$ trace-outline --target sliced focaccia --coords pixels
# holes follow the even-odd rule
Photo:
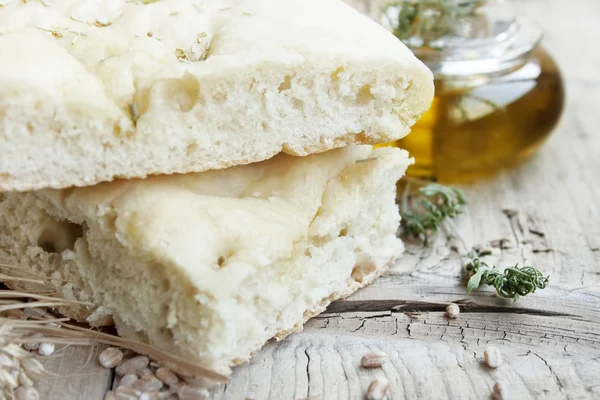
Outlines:
[[[321,152],[355,142],[372,144],[392,141],[408,134],[409,128],[429,106],[433,95],[432,74],[398,39],[377,24],[338,0],[159,0],[54,0],[50,1],[10,1],[0,8],[0,191],[84,186],[120,178],[144,177],[154,174],[196,172],[265,160],[281,152],[298,156]]]
[[[331,301],[348,295],[379,276],[404,249],[396,234],[400,219],[395,200],[396,183],[410,162],[405,151],[394,148],[373,149],[369,146],[351,146],[303,158],[283,155],[259,163],[200,173],[154,177],[143,180],[118,181],[85,188],[0,194],[0,263],[28,266],[35,275],[47,277],[63,296],[93,303],[98,306],[71,311],[71,315],[94,323],[112,316],[121,335],[147,340],[158,347],[226,373],[229,367],[245,361],[271,337],[282,338],[291,332],[299,330],[307,319],[323,311]]]

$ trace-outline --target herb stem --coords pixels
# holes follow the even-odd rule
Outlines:
[[[499,272],[495,266],[491,267],[471,253],[471,261],[465,266],[466,272],[473,273],[467,284],[467,295],[482,283],[488,285],[493,286],[501,297],[507,298],[511,298],[515,301],[521,296],[533,293],[538,289],[543,289],[547,287],[549,280],[549,276],[544,276],[540,271],[531,266],[519,267],[517,263],[514,267],[506,268],[503,273]]]

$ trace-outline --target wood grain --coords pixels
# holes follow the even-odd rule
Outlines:
[[[500,174],[491,180],[465,187],[469,201],[468,212],[456,221],[456,231],[468,247],[480,245],[493,251],[486,261],[499,265],[532,264],[551,275],[551,287],[515,302],[496,297],[491,290],[481,289],[466,297],[462,271],[464,244],[443,233],[426,246],[408,242],[406,255],[384,277],[347,299],[333,303],[326,313],[310,321],[304,331],[281,342],[268,344],[250,363],[236,369],[230,382],[217,390],[214,399],[361,399],[374,376],[384,376],[390,381],[390,399],[488,399],[497,381],[508,391],[510,399],[600,399],[600,180],[600,53],[593,47],[600,42],[600,2],[596,0],[514,0],[519,13],[536,21],[547,32],[543,43],[562,68],[567,91],[566,109],[555,133],[531,160],[514,170]],[[111,379],[110,372],[99,368],[93,360],[86,364],[90,349],[71,348],[47,361],[56,363],[48,368],[64,377],[48,380],[41,386],[44,399],[101,399]],[[359,367],[360,356],[379,348],[391,358],[381,369],[365,370]],[[483,350],[490,345],[500,349],[505,362],[495,370],[482,364]],[[450,301],[461,304],[461,313],[456,320],[448,320],[442,312]],[[503,209],[517,210],[517,215],[508,214]]]
[[[105,392],[111,388],[113,371],[100,366],[98,362],[98,356],[105,346],[68,346],[58,348],[51,356],[39,358],[45,368],[51,375],[35,383],[40,395],[40,399],[45,400],[86,399],[93,400],[103,400]]]
[[[215,398],[224,399],[235,399],[247,397],[258,399],[361,399],[374,376],[385,376],[390,382],[391,399],[439,398],[458,399],[489,398],[494,383],[500,382],[514,399],[555,398],[591,398],[600,395],[600,386],[597,381],[600,371],[600,332],[598,323],[572,322],[563,318],[505,313],[463,313],[455,320],[449,320],[441,312],[426,312],[412,317],[400,312],[382,312],[378,313],[348,313],[324,315],[311,320],[303,333],[295,335],[278,344],[271,344],[264,348],[250,364],[236,370],[232,382]],[[367,370],[360,368],[359,361],[362,355],[372,350],[383,350],[390,358],[381,370]],[[504,363],[494,371],[483,363],[483,352],[486,346],[494,346],[502,352]]]

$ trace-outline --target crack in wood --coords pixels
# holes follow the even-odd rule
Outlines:
[[[309,347],[305,348],[304,353],[306,357],[307,361],[306,367],[307,385],[307,398],[310,398],[311,382],[311,378],[309,366],[310,364],[310,357],[308,353],[308,348]]]
[[[378,312],[385,311],[396,312],[445,312],[448,302],[443,303],[421,302],[413,300],[342,300],[331,303],[327,308],[326,313]],[[579,315],[541,309],[509,307],[497,305],[478,304],[472,300],[468,299],[454,301],[454,303],[463,305],[460,312],[466,312],[481,313],[485,312],[506,313],[536,315],[540,316],[569,317],[577,318],[582,317]]]
[[[356,332],[363,328],[366,322],[366,320],[369,318],[365,318],[356,329],[353,329],[352,332]]]
[[[553,377],[559,387],[560,392],[564,395],[565,395],[564,390],[564,386],[561,380],[558,376],[554,370],[545,359],[538,354],[534,352],[530,352],[538,358],[543,362]]]

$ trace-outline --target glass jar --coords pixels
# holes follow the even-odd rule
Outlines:
[[[415,157],[416,163],[407,171],[407,175],[449,183],[468,181],[490,175],[505,168],[514,166],[532,154],[550,134],[561,114],[564,100],[564,89],[560,72],[552,58],[540,45],[541,31],[530,22],[516,16],[508,3],[497,0],[397,0],[387,4],[378,18],[386,26],[414,52],[434,73],[436,93],[431,107],[416,124],[408,136],[391,144],[406,149]]]

